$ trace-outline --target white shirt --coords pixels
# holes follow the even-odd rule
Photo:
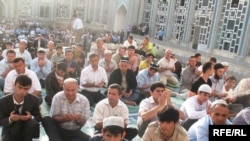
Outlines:
[[[129,111],[127,105],[125,104],[120,100],[119,100],[117,105],[115,107],[111,107],[109,103],[108,98],[105,98],[96,104],[93,115],[93,122],[96,124],[102,122],[105,117],[113,116],[117,116],[125,118],[124,119],[126,124],[128,124]]]
[[[13,93],[13,88],[16,78],[19,74],[17,74],[16,70],[11,70],[13,71],[10,71],[7,75],[5,79],[4,92],[5,93]],[[28,92],[28,93],[32,94],[35,91],[41,91],[41,85],[39,80],[36,74],[32,71],[26,68],[24,74],[28,76],[32,79],[32,85]]]
[[[199,104],[197,99],[198,97],[198,95],[195,95],[195,96],[188,98],[182,105],[180,109],[184,114],[185,114],[186,118],[193,119],[199,119],[207,115],[206,108],[207,110],[208,105],[212,104],[211,103],[211,101],[209,100],[201,104]]]
[[[81,19],[77,18],[76,18],[73,24],[73,29],[78,30],[83,28],[83,23]]]
[[[136,50],[137,48],[137,43],[133,40],[132,39],[132,44],[129,43],[127,39],[125,42],[124,40],[123,46],[127,48],[130,46],[134,46],[135,48]]]
[[[232,98],[233,96],[233,89],[231,88],[227,91],[225,88],[225,84],[224,84],[222,89],[222,93],[227,93],[228,94],[227,97],[222,98],[224,99],[224,100],[228,98]]]
[[[153,97],[151,96],[148,98],[146,98],[142,100],[139,106],[139,110],[138,113],[139,113],[143,112],[148,111],[153,108],[157,105],[153,99]],[[143,121],[140,115],[139,117],[138,115],[137,124],[139,126],[141,125]],[[154,121],[156,120],[156,114],[155,116]]]
[[[32,59],[30,52],[29,53],[26,49],[22,54],[19,49],[18,47],[17,49],[15,49],[16,54],[16,58],[20,57],[24,58],[25,62],[26,65],[29,66],[30,66]]]
[[[164,57],[162,58],[158,61],[157,65],[159,65],[159,69],[160,68],[172,67],[170,68],[174,67],[175,69],[175,61],[172,59],[168,60]],[[159,75],[172,75],[172,72],[170,70],[166,70],[163,72],[159,73]]]
[[[241,80],[236,87],[233,92],[234,94],[234,96],[241,97],[241,96],[245,96],[250,94],[250,78],[245,78]]]
[[[107,74],[104,68],[100,67],[99,66],[95,72],[90,64],[89,66],[85,67],[81,72],[80,79],[80,89],[82,89],[92,92],[97,92],[101,89],[100,88],[94,87],[86,87],[82,86],[85,85],[87,83],[95,83],[96,85],[102,82],[104,82],[106,84],[108,83]]]

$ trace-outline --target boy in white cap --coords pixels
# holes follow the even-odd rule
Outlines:
[[[111,116],[103,119],[103,125],[102,134],[96,135],[90,138],[89,141],[121,141],[126,141],[128,140],[124,139],[125,135],[125,126],[124,119],[121,117],[115,116]]]
[[[194,123],[199,119],[207,115],[207,109],[211,102],[209,99],[209,97],[212,92],[212,91],[211,87],[207,84],[202,84],[199,88],[197,93],[198,94],[194,96],[187,99],[182,105],[180,109],[185,115],[186,117],[185,121],[182,124],[185,129],[188,130],[190,126]]]

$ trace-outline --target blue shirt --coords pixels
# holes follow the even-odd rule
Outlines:
[[[30,69],[38,75],[36,76],[40,79],[45,80],[48,75],[52,70],[52,65],[51,61],[46,58],[45,59],[45,65],[43,67],[39,67],[38,64],[38,58],[36,58],[32,60],[31,63]]]
[[[152,76],[149,76],[148,73],[149,68],[145,68],[147,69],[142,70],[137,74],[136,78],[138,86],[138,89],[144,85],[150,85],[156,81],[159,81],[159,77],[158,73],[156,73]],[[150,88],[148,88],[143,91],[150,91]]]
[[[208,115],[206,115],[206,116],[200,119],[191,126],[188,131],[189,139],[189,141],[209,141],[209,125],[213,125],[213,123],[211,117]],[[229,125],[232,123],[228,120],[226,120],[225,125]]]

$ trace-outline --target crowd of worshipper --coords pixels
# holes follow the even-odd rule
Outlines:
[[[118,140],[132,140],[138,136],[143,141],[173,140],[171,141],[208,140],[208,125],[235,124],[249,124],[250,118],[249,113],[250,85],[250,78],[244,78],[240,80],[230,74],[230,64],[226,62],[217,62],[215,56],[204,62],[201,61],[202,56],[199,52],[190,56],[186,62],[179,62],[177,56],[178,52],[174,52],[169,48],[159,50],[146,35],[141,43],[134,40],[132,35],[128,35],[126,40],[114,50],[109,48],[106,36],[97,37],[94,41],[90,39],[89,48],[84,44],[82,35],[81,41],[66,47],[54,40],[54,34],[49,34],[49,38],[38,32],[32,47],[34,52],[28,49],[29,41],[25,38],[16,39],[18,42],[6,41],[2,50],[2,59],[0,63],[0,88],[4,94],[0,99],[0,126],[2,126],[2,141],[9,141],[17,140],[28,141],[39,137],[41,123],[49,139],[55,141],[59,140],[68,141],[73,140],[108,141],[114,138]],[[129,111],[128,106],[139,106],[137,128],[129,126]],[[81,129],[89,119],[94,122],[93,135],[85,134]],[[43,102],[49,107],[49,116],[42,116],[40,107]],[[171,101],[173,97],[183,102],[179,108]],[[93,117],[89,112],[93,106]],[[41,95],[44,88],[45,96]]]

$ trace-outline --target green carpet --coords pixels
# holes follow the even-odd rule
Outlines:
[[[134,106],[128,105],[129,113],[129,127],[133,127],[137,128],[137,122],[138,112],[139,106]],[[92,107],[91,106],[90,118],[82,129],[82,131],[90,135],[90,136],[93,135],[94,131],[94,124],[91,119],[92,117],[94,108]],[[50,109],[44,101],[41,106],[41,110],[42,116],[45,116],[49,115],[49,109]],[[47,136],[42,126],[39,127],[41,127],[40,132],[40,136],[39,141],[49,141]],[[183,100],[181,100],[175,97],[171,97],[172,102],[175,106],[179,108],[183,102]],[[140,137],[137,136],[133,141],[139,141],[141,140]],[[45,95],[45,90],[43,90],[42,92],[43,98]],[[3,93],[0,93],[0,97],[2,94]],[[0,129],[0,134],[1,132],[1,127]],[[1,138],[0,140],[1,141]]]

